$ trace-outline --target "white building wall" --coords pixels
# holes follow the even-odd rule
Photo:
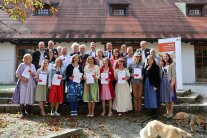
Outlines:
[[[183,83],[194,83],[196,82],[195,67],[195,58],[194,49],[194,45],[192,45],[189,43],[182,43],[182,61],[183,67],[182,65],[183,79]]]
[[[14,82],[15,76],[15,63],[16,59],[15,61],[16,56],[15,49],[16,51],[15,45],[10,44],[12,43],[5,42],[7,43],[1,43],[0,46],[0,63],[1,67],[0,76],[0,84],[10,84]]]

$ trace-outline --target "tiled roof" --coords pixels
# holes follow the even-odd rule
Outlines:
[[[2,12],[0,12],[0,20],[2,20],[7,24],[13,27],[18,29],[21,33],[14,33],[13,37],[18,38],[154,38],[175,37],[180,36],[186,39],[203,38],[207,38],[207,17],[187,17],[176,7],[175,2],[207,2],[207,0],[174,0],[176,1],[168,0],[63,0],[58,4],[59,12],[57,15],[49,16],[30,16],[23,25],[17,22],[10,19]],[[129,16],[124,17],[118,16],[109,16],[109,3],[129,3]],[[5,30],[9,32],[11,30],[7,29]]]

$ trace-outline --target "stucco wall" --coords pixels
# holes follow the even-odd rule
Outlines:
[[[14,82],[15,74],[15,60],[16,62],[15,58],[16,56],[15,49],[15,45],[13,45],[10,43],[0,43],[0,63],[1,67],[0,74],[0,84],[5,84],[12,83]]]

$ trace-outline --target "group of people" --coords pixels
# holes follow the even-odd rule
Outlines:
[[[102,51],[101,49],[96,49],[96,43],[92,42],[90,44],[90,51],[86,54],[86,46],[83,44],[73,43],[71,47],[73,52],[69,54],[67,48],[59,46],[55,49],[55,44],[51,39],[48,43],[48,48],[45,48],[45,42],[39,42],[38,47],[39,49],[31,54],[24,54],[23,61],[18,67],[16,73],[18,80],[14,95],[13,96],[13,101],[20,104],[22,108],[22,116],[29,115],[28,111],[29,105],[33,105],[35,101],[39,102],[40,112],[42,116],[46,116],[45,109],[46,102],[49,102],[51,106],[51,115],[59,116],[58,109],[60,104],[66,101],[69,104],[71,116],[78,116],[79,101],[88,102],[88,112],[87,117],[93,117],[94,115],[96,102],[102,101],[102,116],[106,116],[106,101],[109,101],[109,110],[107,114],[109,116],[113,115],[112,110],[116,110],[120,116],[121,115],[128,111],[133,110],[137,116],[142,114],[142,97],[144,97],[144,107],[149,110],[149,113],[156,115],[161,102],[166,104],[166,112],[164,116],[169,117],[173,117],[173,109],[176,98],[175,85],[176,80],[175,73],[175,64],[170,55],[166,53],[160,57],[156,55],[156,50],[146,48],[146,41],[141,41],[140,48],[134,52],[132,46],[127,47],[124,43],[120,49],[113,49],[112,43],[106,43],[106,51]]]

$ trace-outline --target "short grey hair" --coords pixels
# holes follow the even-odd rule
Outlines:
[[[71,48],[73,51],[75,46],[79,46],[80,45],[76,42],[74,42],[71,46]]]
[[[143,43],[147,43],[147,41],[141,41],[140,44],[141,46]]]
[[[79,46],[79,50],[84,47],[86,50],[86,45],[85,44],[82,44]]]

